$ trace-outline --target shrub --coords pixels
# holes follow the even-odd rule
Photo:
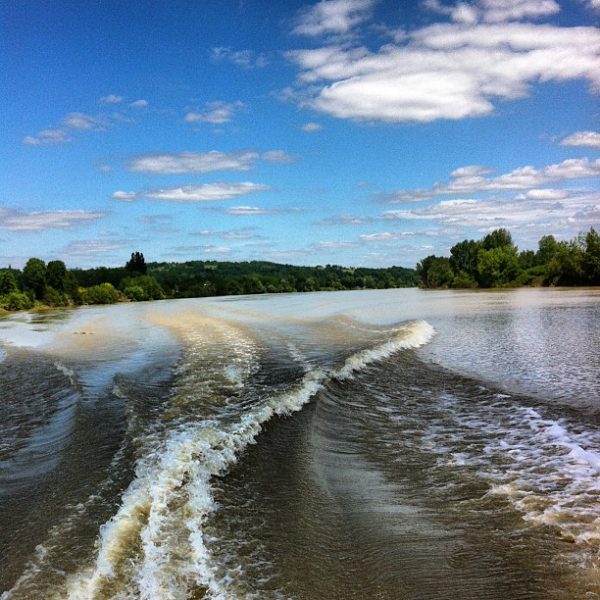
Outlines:
[[[13,291],[8,294],[0,298],[0,306],[6,310],[27,310],[33,308],[33,302],[27,294],[17,291]]]
[[[120,297],[118,291],[109,283],[103,283],[98,285],[83,289],[82,298],[84,304],[110,304],[118,302]]]

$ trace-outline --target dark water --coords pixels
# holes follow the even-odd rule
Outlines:
[[[4,598],[95,598],[502,599],[600,599],[600,292],[535,290],[482,293],[389,290],[152,303],[82,310],[41,317],[0,321],[0,340],[4,353],[0,369],[0,586]]]

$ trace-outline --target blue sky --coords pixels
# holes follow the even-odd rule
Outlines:
[[[496,0],[446,1],[324,0],[317,2],[156,0],[83,2],[60,0],[24,0],[0,4],[0,119],[0,266],[22,266],[30,256],[63,260],[70,266],[121,265],[137,249],[150,261],[219,260],[268,260],[296,264],[339,264],[353,266],[413,265],[427,254],[447,254],[454,243],[466,238],[479,238],[497,227],[509,227],[519,248],[534,248],[542,234],[567,239],[600,223],[600,37],[598,0]]]

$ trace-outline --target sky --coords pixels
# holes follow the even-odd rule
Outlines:
[[[268,260],[287,264],[365,266],[412,266],[429,254],[445,255],[462,239],[478,239],[499,226],[509,228],[519,249],[535,249],[541,235],[570,239],[600,222],[600,0],[323,0],[316,2],[257,0],[92,0],[20,0],[0,4],[0,267],[22,267],[29,257],[65,261],[68,267],[122,266],[134,250],[143,252],[147,261],[226,260]]]

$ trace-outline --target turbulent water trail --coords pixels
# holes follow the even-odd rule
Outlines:
[[[215,508],[212,487],[213,479],[224,474],[237,460],[248,444],[254,443],[264,424],[275,415],[287,415],[302,408],[329,378],[347,379],[366,365],[403,348],[417,347],[427,342],[433,334],[431,326],[421,321],[398,328],[386,342],[351,354],[337,369],[312,368],[291,382],[285,382],[278,393],[250,381],[260,366],[260,355],[265,349],[238,327],[202,319],[201,328],[193,328],[193,319],[186,319],[186,326],[179,331],[185,343],[186,351],[177,373],[175,390],[154,429],[139,436],[135,443],[141,448],[134,479],[122,496],[119,510],[101,529],[94,564],[67,579],[67,596],[74,599],[111,598],[181,599],[203,593],[214,599],[236,598],[236,582],[213,561],[202,527]],[[293,348],[288,362],[297,360]],[[57,590],[56,597],[62,597],[64,592]]]
[[[585,339],[583,350],[563,352],[564,389],[554,395],[555,381],[548,382],[548,402],[538,384],[549,371],[550,361],[537,357],[533,377],[503,381],[527,350],[549,347],[539,318],[554,332],[562,330],[567,314],[555,300],[534,310],[528,296],[524,313],[505,311],[481,295],[462,297],[450,313],[445,305],[431,315],[430,294],[410,309],[430,320],[407,320],[399,292],[372,293],[381,304],[365,305],[365,295],[319,295],[146,304],[81,311],[56,322],[35,322],[43,341],[18,332],[29,323],[9,325],[0,370],[0,496],[1,600],[44,598],[83,600],[133,599],[300,600],[408,600],[455,597],[471,600],[587,600],[600,595],[600,414],[594,369],[598,359],[589,326],[600,313],[593,297],[568,318],[571,340]],[[581,381],[575,381],[576,358],[585,362]]]

